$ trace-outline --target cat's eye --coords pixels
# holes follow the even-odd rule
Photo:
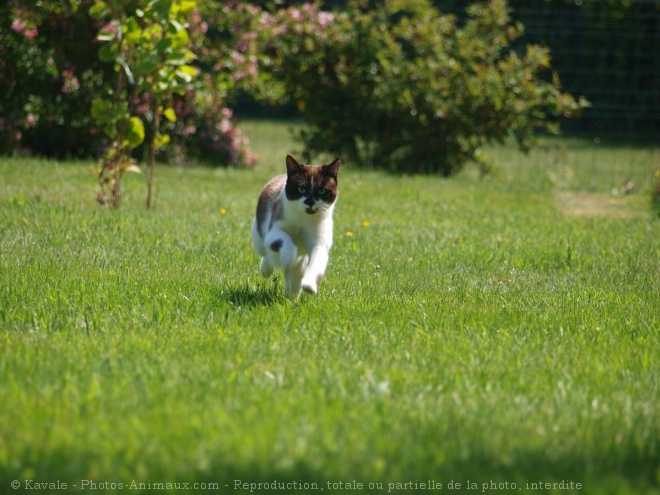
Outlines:
[[[323,195],[327,192],[325,188],[321,187],[320,189],[319,187],[317,191],[319,195]]]
[[[306,191],[307,190],[306,187],[302,186],[299,186],[298,188],[298,192],[302,194],[304,194]]]

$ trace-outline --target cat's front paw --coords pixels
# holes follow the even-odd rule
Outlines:
[[[271,276],[274,270],[274,268],[268,261],[265,257],[261,259],[260,267],[260,271],[261,275],[265,278],[267,278]]]
[[[302,283],[302,289],[306,292],[314,294],[318,293],[318,286],[323,277],[323,274],[319,274],[315,277],[307,277],[303,278]]]
[[[305,292],[313,294],[316,294],[318,288],[315,284],[311,283],[303,283],[302,288]]]

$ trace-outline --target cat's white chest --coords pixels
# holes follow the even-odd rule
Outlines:
[[[332,217],[312,219],[313,218],[305,219],[304,217],[294,222],[286,222],[282,221],[278,222],[274,225],[289,235],[298,249],[300,255],[306,255],[310,253],[314,246],[320,242],[326,244],[329,248],[332,241]]]

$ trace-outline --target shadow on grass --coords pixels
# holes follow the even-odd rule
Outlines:
[[[606,495],[623,493],[656,495],[660,493],[654,471],[657,466],[651,458],[630,453],[615,461],[597,454],[585,457],[577,454],[555,460],[543,452],[531,450],[513,462],[505,462],[491,454],[476,452],[468,459],[460,460],[450,454],[441,465],[431,459],[425,459],[417,466],[400,467],[401,459],[390,458],[386,461],[392,471],[377,474],[362,471],[358,467],[354,472],[348,467],[334,464],[325,469],[311,466],[306,460],[299,460],[287,468],[267,467],[260,463],[247,465],[227,463],[225,459],[211,463],[213,475],[199,472],[190,474],[191,478],[200,479],[202,483],[217,483],[223,488],[233,489],[235,493],[268,494],[280,489],[282,493],[317,493],[321,491],[332,494],[358,493],[372,495],[395,493],[427,494],[439,490],[456,494],[475,493],[505,493],[540,494],[557,493],[578,494],[582,493]]]
[[[277,283],[266,281],[255,286],[248,284],[236,287],[229,286],[219,290],[218,294],[218,298],[227,302],[237,307],[253,308],[263,306],[271,306],[275,304],[281,304],[287,300],[283,293],[278,287]]]
[[[360,493],[366,495],[380,495],[386,493],[402,493],[421,494],[449,492],[457,495],[466,493],[541,494],[557,493],[576,494],[643,494],[656,495],[660,493],[655,473],[657,458],[630,453],[615,461],[596,454],[587,457],[577,454],[555,460],[542,452],[532,450],[514,463],[506,463],[490,454],[475,453],[468,459],[460,460],[450,452],[444,462],[421,458],[419,463],[402,468],[397,464],[405,461],[392,458],[384,460],[392,468],[391,472],[378,474],[370,473],[371,469],[357,468],[352,472],[351,468],[332,462],[325,468],[314,467],[304,460],[295,461],[288,467],[269,466],[266,462],[233,462],[225,457],[212,460],[207,469],[201,470],[194,467],[179,469],[175,475],[166,463],[147,458],[146,465],[149,476],[133,474],[121,479],[105,472],[101,479],[87,480],[94,457],[84,448],[32,453],[29,457],[35,463],[30,467],[40,472],[41,479],[61,481],[72,487],[81,480],[98,493],[115,493],[115,489],[134,489],[144,491],[160,490],[164,493],[176,493],[194,488],[212,490],[218,493],[238,493],[271,494],[276,492],[305,494],[322,492],[331,494]],[[34,488],[34,480],[25,481],[25,474],[0,463],[0,486],[11,486],[10,481],[20,480],[14,493],[27,493],[29,488]],[[31,493],[47,493],[31,489]]]

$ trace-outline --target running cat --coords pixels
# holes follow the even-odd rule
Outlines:
[[[259,196],[256,212],[251,231],[254,249],[261,257],[260,271],[263,277],[270,277],[276,267],[283,267],[285,279],[285,292],[291,298],[297,298],[302,290],[316,294],[320,282],[324,275],[329,258],[329,252],[333,238],[333,212],[338,194],[338,170],[341,162],[338,157],[329,165],[317,166],[299,164],[293,157],[286,155],[287,174],[277,176],[268,182]]]

